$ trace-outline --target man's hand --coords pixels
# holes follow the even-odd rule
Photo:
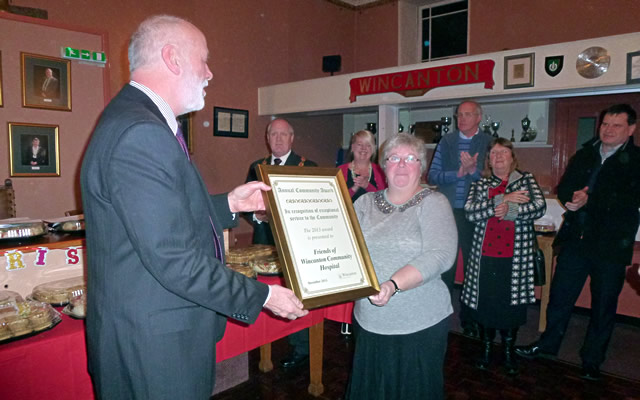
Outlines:
[[[529,202],[528,190],[521,190],[519,191],[515,191],[504,195],[503,200],[505,202],[509,202],[521,204]]]
[[[291,290],[278,285],[270,285],[271,291],[271,295],[268,302],[266,303],[264,307],[271,311],[276,316],[293,320],[297,318],[302,317],[308,314],[308,310],[303,309],[303,304],[295,295]]]
[[[261,222],[268,222],[269,220],[267,213],[264,211],[255,211],[254,213],[255,219]]]
[[[588,199],[588,193],[587,195],[588,188],[586,185],[584,188],[573,193],[572,201],[564,204],[566,208],[571,211],[577,211],[587,203]]]
[[[477,160],[478,156],[477,152],[474,156],[470,156],[468,152],[461,152],[460,156],[461,166],[457,176],[461,177],[465,175],[469,175],[475,173],[477,166]]]
[[[269,186],[262,182],[254,181],[239,186],[232,190],[228,195],[228,201],[231,212],[248,212],[265,210],[265,206],[262,195],[262,191],[268,191],[272,189]]]

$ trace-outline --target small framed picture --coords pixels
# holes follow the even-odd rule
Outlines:
[[[218,107],[214,107],[214,136],[223,136],[243,138],[248,138],[248,110],[243,110]]]
[[[509,89],[529,87],[534,86],[535,57],[535,53],[528,53],[514,56],[508,56],[504,58],[504,89]]]
[[[177,118],[178,123],[181,129],[190,154],[193,154],[192,126],[193,122],[193,113],[189,113],[181,115]]]
[[[22,123],[8,122],[9,142],[10,175],[13,177],[28,176],[60,176],[59,147],[59,127],[55,125]]]
[[[627,54],[627,67],[626,84],[635,84],[640,83],[640,50],[635,52],[631,52]]]
[[[71,111],[71,70],[70,61],[58,58],[26,53],[21,53],[21,67],[23,107],[39,108],[66,111]]]
[[[0,51],[0,107],[3,107],[3,92],[2,75],[2,55]]]

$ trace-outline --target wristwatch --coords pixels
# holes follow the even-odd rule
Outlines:
[[[394,285],[395,289],[393,294],[392,295],[392,296],[400,292],[401,292],[401,290],[398,286],[396,282],[392,279],[389,279],[390,282]]]

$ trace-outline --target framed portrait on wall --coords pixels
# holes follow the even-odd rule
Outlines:
[[[189,153],[193,155],[193,140],[192,135],[193,113],[188,113],[177,117],[178,123],[182,131]]]
[[[529,87],[534,87],[535,53],[528,53],[514,56],[506,56],[504,59],[504,89],[511,89]]]
[[[11,177],[32,176],[60,176],[59,147],[59,129],[58,125],[24,123],[8,122],[9,142],[9,151],[10,173]]]
[[[67,111],[71,111],[71,68],[70,61],[58,58],[40,55],[25,53],[21,53],[22,98],[24,107],[38,108]]]

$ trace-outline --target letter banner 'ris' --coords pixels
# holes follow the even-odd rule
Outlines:
[[[406,97],[421,96],[433,88],[449,86],[483,83],[486,89],[493,89],[494,84],[493,75],[495,64],[494,60],[483,60],[471,62],[422,69],[355,78],[350,80],[350,101],[355,102],[357,96],[392,92],[398,93]]]
[[[563,68],[563,62],[564,56],[560,55],[561,56],[550,56],[545,58],[545,71],[549,76],[554,77],[560,73]]]

